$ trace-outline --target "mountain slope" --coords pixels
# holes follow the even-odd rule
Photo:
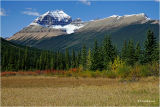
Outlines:
[[[128,26],[117,28],[115,28],[107,30],[107,29],[100,32],[92,31],[81,32],[68,35],[63,35],[46,39],[43,40],[34,46],[38,48],[39,47],[43,49],[56,50],[65,50],[65,48],[69,48],[70,49],[75,48],[73,49],[79,50],[84,43],[88,48],[93,46],[94,42],[94,41],[96,38],[101,45],[102,42],[100,41],[103,41],[105,35],[110,35],[114,44],[119,48],[123,45],[123,41],[126,40],[132,39],[135,41],[139,41],[142,45],[143,43],[143,42],[146,38],[146,34],[148,29],[150,29],[154,32],[156,37],[158,38],[159,25],[157,24],[150,24],[151,22],[144,24],[133,24]]]
[[[83,44],[86,44],[87,47],[92,47],[95,39],[96,39],[101,43],[105,35],[111,35],[113,42],[119,47],[117,48],[121,48],[122,45],[124,40],[133,39],[136,41],[140,41],[141,45],[146,37],[146,33],[148,29],[150,29],[155,32],[156,37],[158,38],[159,25],[159,21],[150,19],[143,13],[140,14],[137,14],[121,16],[114,15],[103,19],[90,21],[88,22],[74,21],[66,25],[61,25],[61,23],[57,26],[62,26],[60,27],[58,28],[54,27],[58,25],[50,25],[46,24],[46,26],[42,25],[39,25],[39,23],[33,24],[25,28],[7,40],[9,40],[19,44],[31,46],[43,49],[52,50],[65,50],[65,48],[69,48],[70,49],[75,48],[76,50],[80,49]],[[69,25],[80,26],[82,26],[75,29],[73,30],[74,32],[67,34],[66,30],[64,26],[70,26],[69,29],[73,28]]]
[[[49,11],[45,13],[39,17],[34,20],[31,24],[24,28],[20,31],[15,34],[11,37],[6,40],[17,41],[15,42],[21,44],[25,45],[34,46],[35,42],[41,39],[52,37],[53,37],[65,34],[70,34],[82,27],[83,27],[83,23],[80,18],[73,20],[72,19],[72,18],[61,10],[58,10],[54,11]]]

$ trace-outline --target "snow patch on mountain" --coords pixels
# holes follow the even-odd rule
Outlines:
[[[120,19],[122,17],[118,15],[113,15],[108,17],[109,18],[115,18]]]
[[[32,24],[31,22],[28,26],[32,25],[37,26],[42,26],[40,24],[32,22]]]
[[[128,15],[124,15],[124,17],[128,17],[135,16],[139,16],[143,17],[147,20],[151,20],[150,17],[149,19],[145,13],[140,13],[138,14],[134,14]]]
[[[134,14],[121,16],[117,15],[113,15],[106,18],[95,20],[89,20],[91,21],[95,21],[104,20],[108,18],[116,18],[117,20],[121,18],[125,18],[135,16],[139,16],[143,17],[147,20],[152,20],[145,15],[147,14],[141,13],[138,14]]]
[[[72,24],[69,24],[64,26],[58,25],[53,25],[52,28],[57,29],[65,30],[67,34],[69,34],[73,33],[77,30],[83,27],[84,25],[77,26]]]

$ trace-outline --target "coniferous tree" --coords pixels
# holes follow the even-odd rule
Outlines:
[[[98,66],[98,62],[99,64],[98,60],[99,54],[98,50],[99,52],[97,40],[95,40],[94,45],[94,47],[92,51],[91,64],[91,70],[97,70]]]
[[[154,37],[154,33],[150,30],[148,30],[147,34],[147,38],[145,42],[144,43],[144,50],[145,48],[144,53],[145,63],[149,63],[153,61],[154,59],[154,53],[156,49],[156,38]]]
[[[28,47],[26,47],[24,55],[24,68],[25,66],[24,70],[27,70],[27,66],[29,62],[28,61]]]
[[[70,67],[70,60],[69,53],[68,49],[66,49],[65,54],[65,59],[66,69],[69,69]]]
[[[36,69],[39,70],[40,70],[40,60],[38,58],[36,61]]]
[[[61,60],[60,56],[60,52],[58,51],[57,50],[56,57],[56,65],[55,66],[58,71],[60,68],[61,61],[59,60]],[[70,57],[66,56],[68,54],[68,50],[66,48],[65,59],[65,65],[66,69],[70,69],[66,67],[69,67],[68,61],[70,60],[68,58]],[[67,64],[68,64],[68,65],[67,66]]]
[[[123,46],[121,52],[121,56],[122,60],[126,61],[127,55],[127,44],[126,39],[123,44]]]
[[[52,54],[50,62],[50,69],[52,69],[53,71],[54,67],[54,56]]]
[[[81,63],[81,51],[78,51],[77,62],[77,66],[79,67]]]
[[[92,65],[91,60],[91,50],[90,47],[88,51],[87,62],[87,69],[89,69],[90,71],[91,67],[91,63]]]
[[[44,69],[43,59],[44,55],[43,56],[44,52],[42,51],[40,55],[39,62],[39,69],[42,70]]]
[[[17,61],[18,59],[17,64],[17,70],[21,69],[21,53],[19,48],[18,53],[18,57]]]
[[[83,46],[81,54],[82,53],[81,59],[81,63],[83,67],[83,70],[86,70],[87,62],[87,57],[86,46],[84,44]]]
[[[64,58],[62,53],[59,53],[59,62],[61,63],[59,64],[59,69],[61,69],[61,70],[64,69],[65,67],[64,67],[64,63],[65,61],[63,60]],[[69,67],[67,69],[69,69],[70,68],[70,62],[69,62]],[[68,54],[68,55],[70,55]],[[70,57],[69,58],[70,58]],[[69,60],[70,61],[70,60]]]
[[[72,51],[72,60],[71,61],[72,65],[71,63],[73,69],[74,68],[76,67],[76,58],[74,48]]]
[[[158,62],[160,57],[159,58],[160,54],[159,52],[160,52],[159,46],[160,46],[157,41],[155,49],[153,53],[153,61],[154,61]]]
[[[140,62],[141,53],[141,49],[140,44],[139,42],[136,43],[135,52],[135,62]]]
[[[104,66],[107,70],[109,62],[113,62],[115,57],[116,57],[115,53],[116,53],[113,45],[112,44],[111,38],[108,36],[107,35],[104,39],[103,47],[104,59]]]
[[[135,50],[133,40],[129,40],[128,46],[127,49],[128,47],[127,52],[127,64],[132,65],[133,66],[135,62]]]
[[[103,48],[102,46],[100,47],[99,47],[98,51],[98,55],[97,59],[98,61],[98,65],[97,69],[101,71],[104,69],[104,55],[103,51],[104,53]],[[113,56],[115,54],[114,52]]]

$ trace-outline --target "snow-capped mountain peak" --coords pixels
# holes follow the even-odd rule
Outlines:
[[[72,21],[72,20],[71,16],[70,16],[63,11],[61,10],[56,10],[54,11],[49,11],[45,13],[33,21],[30,25],[41,26],[52,28],[56,29],[60,29],[64,31],[66,31],[67,34],[74,33],[74,31],[82,27],[83,27],[83,25],[81,21],[82,20],[78,18],[78,19]]]
[[[63,25],[61,26],[69,24],[72,22],[72,18],[64,12],[61,10],[56,10],[54,11],[49,11],[45,13],[36,19],[31,23],[31,25],[35,25],[38,24],[44,26],[60,25]]]
[[[61,10],[56,10],[54,11],[49,11],[42,15],[42,17],[44,17],[48,15],[52,17],[57,18],[60,22],[60,20],[72,18],[70,16],[65,13]]]

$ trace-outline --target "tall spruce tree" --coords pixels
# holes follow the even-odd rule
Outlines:
[[[50,65],[50,69],[53,70],[54,68],[54,60],[55,60],[53,55],[51,55]]]
[[[135,62],[140,62],[141,52],[141,47],[139,42],[136,43],[135,52]]]
[[[87,46],[83,45],[82,51],[81,54],[82,52],[81,63],[83,67],[83,70],[86,70],[87,64],[87,56],[86,47]]]
[[[108,66],[109,62],[113,62],[115,57],[116,57],[115,52],[116,54],[113,44],[112,46],[112,42],[110,36],[106,36],[104,39],[103,46],[104,60],[104,66],[107,70],[108,68]]]
[[[87,69],[89,69],[90,71],[91,67],[91,63],[92,65],[91,60],[91,50],[90,47],[88,51],[87,62]]]
[[[126,61],[127,55],[127,41],[125,40],[123,44],[123,46],[121,50],[121,56],[122,60]]]
[[[66,69],[69,69],[70,67],[70,58],[68,48],[67,48],[65,52],[65,61]],[[60,57],[60,56],[59,55],[59,57]]]
[[[17,61],[18,59],[17,64],[17,70],[21,69],[21,52],[19,48],[18,51],[18,57]]]
[[[160,46],[158,42],[156,43],[156,47],[153,53],[153,61],[158,62],[160,57],[160,52],[159,54],[160,51],[159,46]]]
[[[27,70],[27,65],[29,64],[28,59],[28,47],[26,47],[24,55],[25,67],[24,69]]]
[[[145,63],[149,63],[153,61],[155,57],[154,58],[154,53],[156,49],[157,44],[156,43],[156,38],[154,37],[154,33],[150,30],[148,30],[147,35],[146,41],[144,43],[144,53]]]
[[[94,45],[94,47],[92,51],[91,64],[91,70],[97,70],[98,66],[99,61],[98,63],[99,52],[97,40],[95,40]]]
[[[71,64],[73,69],[74,68],[76,67],[76,58],[74,49],[72,49],[72,55],[71,59],[72,57],[71,63],[73,64]]]
[[[76,64],[77,62],[77,67],[79,67],[81,63],[81,51],[78,51],[77,61]]]
[[[127,49],[128,47],[127,52],[127,63],[128,65],[132,65],[133,66],[135,62],[135,50],[133,40],[129,40],[128,45]]]
[[[97,69],[101,71],[104,69],[104,55],[103,51],[104,53],[103,48],[101,45],[98,50],[99,54],[98,52],[98,59],[97,57],[98,63],[98,68]],[[117,54],[113,52],[113,56],[115,54]],[[116,49],[115,46],[114,49]]]

